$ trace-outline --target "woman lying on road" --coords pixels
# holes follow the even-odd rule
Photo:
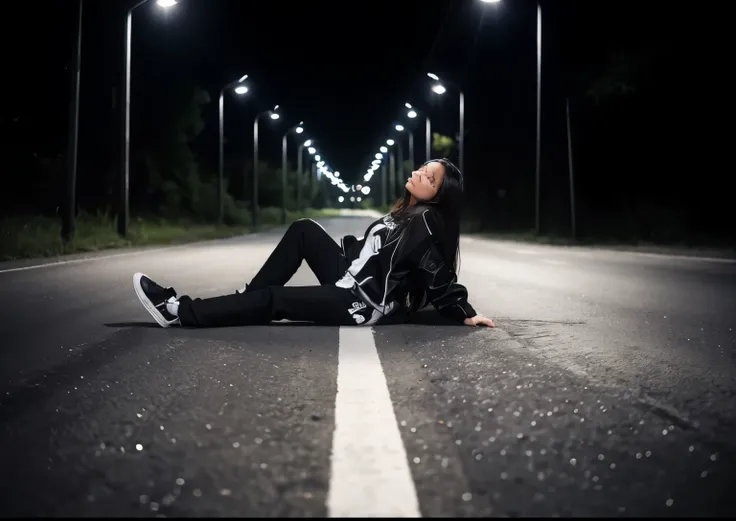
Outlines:
[[[207,327],[268,324],[275,320],[307,321],[322,325],[357,325],[391,324],[407,322],[411,314],[429,302],[444,316],[459,323],[495,327],[492,320],[478,314],[468,302],[466,288],[456,282],[459,253],[459,217],[464,178],[457,167],[444,158],[428,162],[412,173],[406,184],[406,192],[390,213],[371,224],[362,239],[345,236],[340,247],[319,224],[309,218],[293,222],[262,268],[242,291],[218,297],[202,299],[178,296],[173,288],[160,286],[142,273],[134,274],[134,289],[143,305],[161,326]],[[285,286],[300,266],[304,259],[319,280],[319,286]]]

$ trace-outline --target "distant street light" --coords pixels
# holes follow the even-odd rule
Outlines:
[[[404,130],[406,128],[402,125],[400,124],[396,124],[398,125],[395,125],[395,130],[399,131],[400,132]]]
[[[254,163],[253,174],[252,216],[252,221],[253,227],[257,227],[259,214],[258,201],[258,139],[259,121],[260,117],[267,114],[274,120],[279,118],[273,118],[273,115],[278,113],[276,112],[280,105],[276,105],[273,109],[261,112],[254,118],[254,129],[253,141],[254,150],[253,159]]]
[[[440,84],[436,84],[432,86],[432,91],[440,95],[444,94],[446,92],[446,88],[442,85]]]
[[[288,135],[292,132],[298,134],[303,132],[303,121],[287,130],[282,137],[282,223],[286,224],[286,201],[287,179],[287,161]]]
[[[395,144],[395,140],[391,139],[387,139],[386,143],[388,144],[386,145],[393,146]]]
[[[464,111],[465,103],[465,99],[463,91],[457,87],[453,85],[459,93],[459,130],[458,139],[459,167],[464,174],[464,120],[465,116]],[[432,91],[439,95],[445,94],[446,89],[437,75],[430,72],[426,75],[437,82],[432,88]]]
[[[219,223],[222,224],[224,220],[224,96],[224,92],[235,85],[234,92],[239,95],[245,95],[248,91],[248,87],[242,84],[248,77],[247,73],[238,79],[223,86],[220,91],[219,98],[219,142],[218,183]]]
[[[385,153],[389,152],[388,151],[388,148],[386,146],[382,146],[379,148],[380,152]]]
[[[126,17],[125,40],[124,75],[123,88],[123,104],[124,108],[121,163],[120,182],[120,206],[118,216],[118,233],[123,237],[127,237],[128,227],[129,201],[129,174],[130,152],[130,93],[131,71],[131,48],[132,26],[132,15],[134,10],[149,0],[141,0],[128,10]],[[177,4],[176,0],[157,0],[157,5],[162,8],[168,8]]]
[[[431,119],[425,110],[425,161],[429,161],[431,153]],[[414,139],[413,132],[409,132],[409,153],[412,163],[412,168],[416,167],[416,161],[414,149]],[[416,118],[418,115],[416,111],[411,104],[407,102],[404,106],[409,110],[407,113],[407,117],[412,118]]]

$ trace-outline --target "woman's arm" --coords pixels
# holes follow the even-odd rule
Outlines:
[[[468,293],[466,288],[458,282],[455,274],[445,261],[437,243],[430,243],[431,245],[422,256],[417,266],[426,291],[428,299],[441,315],[456,322],[462,322],[477,315],[476,311],[468,301]]]
[[[409,256],[409,261],[415,264],[426,289],[428,299],[441,315],[451,320],[472,326],[479,325],[495,327],[491,320],[478,314],[468,301],[468,293],[466,288],[457,282],[457,276],[446,260],[437,241],[438,234],[430,212],[422,216],[417,216],[409,226],[414,229],[407,230],[413,235],[414,246]]]

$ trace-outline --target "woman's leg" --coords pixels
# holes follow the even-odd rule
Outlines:
[[[319,286],[271,286],[242,293],[204,299],[193,299],[187,296],[180,297],[178,301],[178,315],[181,325],[187,327],[213,327],[259,325],[265,325],[275,320],[307,321],[322,325],[355,325],[357,321],[352,317],[356,310],[365,307],[349,290],[329,284]]]
[[[340,247],[320,225],[311,219],[300,219],[290,225],[283,237],[261,269],[247,286],[247,292],[258,291],[273,286],[284,286],[291,278],[305,260],[316,276],[320,284],[334,284],[339,278],[343,276],[348,267],[347,261],[341,253]]]

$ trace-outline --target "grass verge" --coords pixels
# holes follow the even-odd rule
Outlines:
[[[201,240],[223,238],[251,233],[254,229],[249,225],[228,225],[206,224],[187,221],[174,222],[161,219],[152,219],[132,218],[129,224],[129,233],[127,239],[118,236],[116,220],[110,216],[81,214],[76,221],[76,231],[74,240],[65,245],[61,238],[61,223],[59,218],[34,216],[28,217],[13,217],[0,221],[0,261],[28,258],[48,257],[74,253],[79,253],[135,246],[176,244]],[[260,230],[281,225],[281,210],[276,208],[262,208]],[[337,215],[339,211],[331,209],[319,210],[307,209],[302,212],[287,212],[287,224],[301,217],[317,218]]]

